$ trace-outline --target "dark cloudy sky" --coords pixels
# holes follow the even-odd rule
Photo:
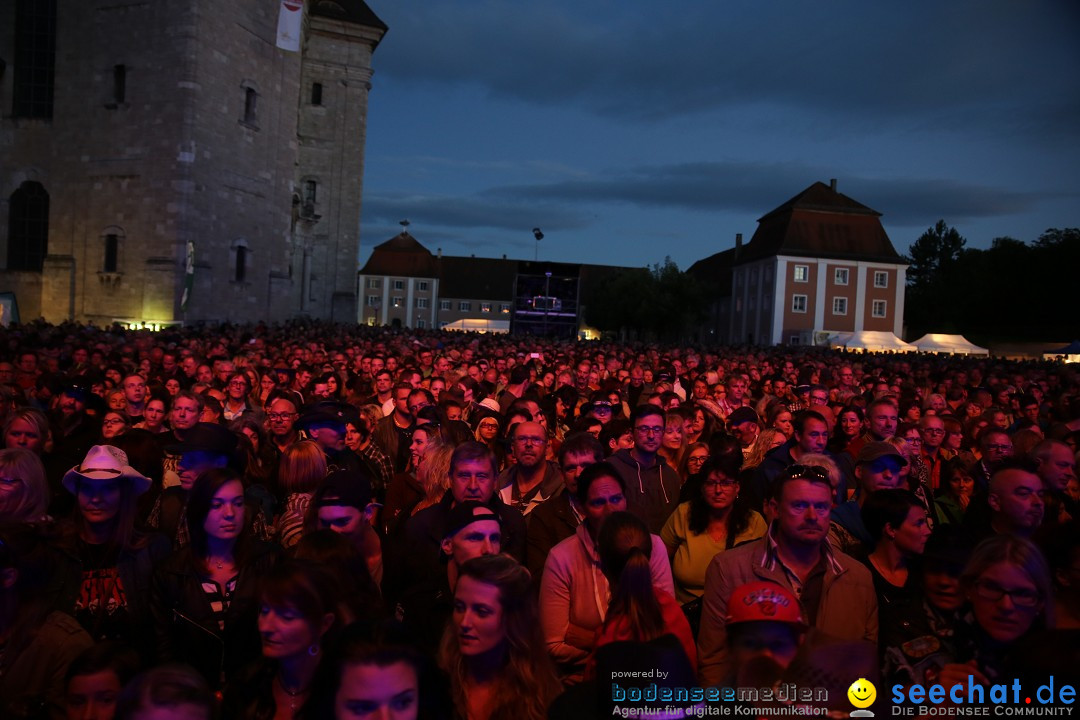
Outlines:
[[[890,3],[861,0],[677,0],[673,2],[626,0],[367,0],[390,29],[376,53],[368,119],[361,257],[400,230],[398,220],[409,219],[411,233],[434,252],[533,258],[532,227],[542,227],[541,259],[642,266],[671,257],[682,267],[733,245],[736,232],[751,238],[758,218],[816,181],[837,178],[840,191],[882,213],[886,230],[900,253],[940,217],[957,228],[974,248],[1006,235],[1030,242],[1048,227],[1080,227],[1080,4],[1074,0],[912,0]]]

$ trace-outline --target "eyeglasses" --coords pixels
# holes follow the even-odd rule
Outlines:
[[[103,421],[103,425],[107,426],[120,425],[125,424],[124,420],[116,418],[108,419]]]
[[[665,429],[663,426],[636,426],[634,430],[644,435],[653,435],[662,434]]]
[[[267,418],[272,421],[280,421],[287,420],[292,417],[297,416],[297,413],[293,412],[272,412],[267,414]]]
[[[788,467],[787,471],[792,479],[796,479],[815,478],[825,482],[829,482],[829,477],[827,471],[821,467],[797,464],[794,464]]]
[[[945,430],[941,428],[924,428],[921,432],[928,435],[945,435]]]
[[[1040,601],[1040,595],[1036,590],[1022,589],[1008,590],[990,582],[984,581],[975,582],[975,593],[979,598],[994,602],[1000,601],[1003,597],[1008,596],[1014,605],[1018,607],[1032,608],[1038,605]]]
[[[708,480],[703,483],[703,488],[707,490],[712,491],[719,489],[729,489],[738,484],[738,481],[729,479],[723,480]]]
[[[480,423],[479,428],[487,430],[498,429],[498,423]]]
[[[541,445],[545,443],[546,438],[535,436],[518,436],[514,438],[514,442],[523,445]]]

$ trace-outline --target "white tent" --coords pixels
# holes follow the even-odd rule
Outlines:
[[[929,333],[912,343],[920,352],[974,355],[989,355],[988,349],[975,345],[962,336],[936,333]]]
[[[441,330],[450,331],[456,331],[501,334],[509,333],[510,329],[510,320],[493,320],[470,318],[464,318],[444,325]]]
[[[913,345],[906,343],[890,332],[880,331],[862,331],[854,333],[840,333],[832,337],[829,342],[831,347],[852,350],[857,350],[867,352],[913,352],[918,349]]]

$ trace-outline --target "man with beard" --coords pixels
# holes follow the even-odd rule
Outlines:
[[[764,538],[715,555],[707,572],[701,626],[698,641],[700,683],[706,687],[717,685],[733,674],[732,662],[727,635],[728,604],[735,588],[750,582],[769,581],[787,588],[798,598],[802,616],[813,629],[838,640],[876,643],[878,630],[876,594],[869,571],[854,559],[830,548],[826,541],[832,504],[832,489],[826,474],[809,472],[801,466],[792,466],[776,479],[770,504],[776,519]]]
[[[557,464],[546,460],[548,440],[544,427],[536,422],[523,422],[515,426],[511,446],[511,452],[516,462],[507,468],[498,479],[500,488],[499,495],[503,502],[516,508],[527,518],[536,507],[558,493],[563,486],[563,476]]]

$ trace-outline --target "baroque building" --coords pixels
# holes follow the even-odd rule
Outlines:
[[[157,325],[181,322],[279,320],[302,316],[350,322],[357,317],[356,281],[367,104],[372,55],[387,28],[362,0],[12,0],[0,4],[0,292],[14,293],[22,319],[69,320]],[[293,17],[295,50],[282,43],[282,21]]]
[[[758,220],[758,227],[749,243],[744,244],[738,233],[735,246],[692,264],[687,272],[708,285],[712,299],[708,328],[702,339],[722,344],[793,345],[827,344],[836,335],[869,331],[902,335],[907,264],[893,246],[880,221],[880,213],[837,191],[835,179],[827,185],[818,181]]]

